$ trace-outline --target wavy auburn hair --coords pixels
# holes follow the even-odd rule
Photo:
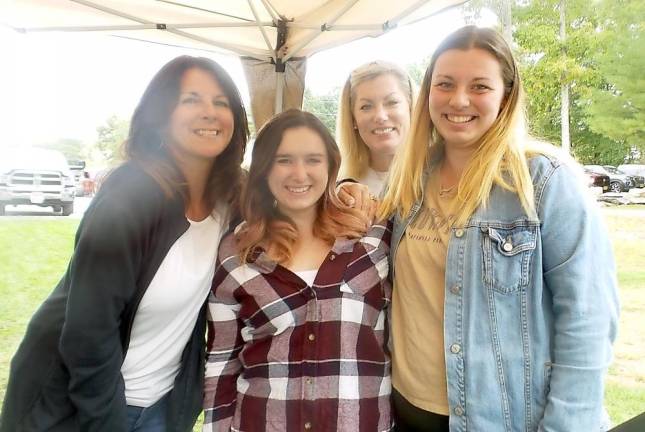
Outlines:
[[[306,128],[316,133],[324,143],[328,160],[328,184],[318,203],[317,219],[314,225],[314,235],[332,244],[337,237],[359,238],[366,232],[367,222],[362,213],[343,204],[338,198],[335,192],[335,185],[340,165],[340,152],[331,134],[320,120],[311,113],[295,109],[290,109],[274,117],[261,128],[253,146],[252,161],[249,169],[248,180],[243,190],[241,201],[242,216],[246,222],[237,234],[238,247],[243,261],[252,261],[255,252],[260,250],[271,251],[271,257],[278,262],[283,263],[290,261],[298,235],[297,227],[289,217],[281,213],[274,204],[275,200],[268,186],[268,176],[273,166],[275,156],[281,143],[285,131],[298,128]]]
[[[187,203],[188,199],[187,182],[176,164],[165,143],[171,116],[179,101],[181,81],[186,71],[195,68],[205,71],[219,84],[228,99],[230,108],[233,114],[234,128],[230,143],[217,157],[208,178],[204,197],[210,208],[214,208],[216,202],[225,202],[235,208],[241,187],[243,176],[241,164],[249,132],[246,113],[238,90],[228,73],[218,64],[210,59],[202,57],[181,56],[172,60],[162,67],[152,79],[141,98],[132,118],[128,137],[125,143],[125,154],[127,159],[135,161],[158,182],[166,195],[180,194]]]

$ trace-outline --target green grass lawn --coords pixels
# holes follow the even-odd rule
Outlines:
[[[14,218],[0,218],[0,322],[0,402],[3,398],[10,360],[22,337],[27,323],[34,311],[47,296],[64,272],[72,249],[74,234],[79,220],[64,219]],[[620,286],[621,314],[619,335],[615,348],[615,357],[607,378],[606,405],[614,424],[618,424],[642,412],[645,406],[645,334],[642,330],[645,305],[645,206],[626,206],[618,208],[610,208],[603,210],[613,242],[617,261]]]

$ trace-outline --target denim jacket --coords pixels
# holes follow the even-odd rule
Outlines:
[[[618,311],[617,287],[612,249],[598,211],[571,167],[550,156],[535,156],[528,161],[534,187],[537,217],[526,215],[516,194],[494,186],[487,206],[476,211],[464,227],[453,227],[448,246],[445,279],[444,344],[451,432],[474,431],[595,431],[603,429],[603,376],[611,357],[611,346],[616,334]],[[390,258],[392,263],[405,229],[414,219],[422,203],[422,198],[404,220],[396,216]]]

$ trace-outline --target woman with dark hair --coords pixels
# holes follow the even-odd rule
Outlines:
[[[240,166],[248,134],[245,111],[239,93],[228,74],[210,59],[181,56],[166,64],[150,82],[133,116],[126,146],[127,161],[110,174],[87,210],[77,232],[73,256],[64,277],[32,319],[12,363],[0,428],[1,432],[40,431],[191,431],[202,404],[205,326],[205,302],[210,289],[218,244],[236,208],[242,176]]]
[[[366,218],[360,210],[347,207],[333,193],[340,162],[339,151],[330,133],[314,115],[298,110],[290,110],[275,117],[262,128],[255,141],[247,185],[244,189],[241,208],[245,222],[222,240],[208,308],[209,331],[205,389],[205,431],[278,431],[283,432],[309,430],[334,431],[390,431],[390,363],[386,345],[386,312],[392,294],[387,279],[390,230],[388,225],[375,224],[366,232]]]

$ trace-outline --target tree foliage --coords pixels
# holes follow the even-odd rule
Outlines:
[[[80,160],[84,159],[84,147],[82,141],[77,139],[71,138],[63,138],[51,143],[45,144],[41,147],[56,150],[62,153],[68,161],[73,160]]]
[[[127,137],[129,128],[129,121],[122,119],[114,114],[107,119],[105,123],[97,128],[98,137],[95,145],[93,148],[94,152],[98,152],[100,156],[109,166],[123,160],[122,146]]]
[[[309,89],[305,89],[303,105],[303,109],[312,113],[318,117],[334,136],[335,134],[337,113],[341,90],[340,87],[336,87],[321,95],[314,95]]]
[[[600,6],[601,16],[600,24],[602,31],[598,37],[604,42],[599,44],[595,56],[598,73],[604,78],[602,84],[591,89],[588,102],[585,108],[589,118],[589,128],[595,132],[621,144],[621,148],[628,150],[628,155],[637,154],[645,154],[645,79],[643,75],[645,64],[643,31],[645,26],[645,2],[633,0],[618,0],[610,2],[606,1]]]
[[[642,33],[643,8],[641,0],[621,0],[617,6],[615,1],[599,0],[592,2],[585,0],[526,0],[515,2],[513,10],[515,44],[518,54],[527,100],[531,131],[535,135],[555,143],[560,143],[560,87],[563,82],[570,85],[570,131],[573,154],[584,163],[619,164],[627,158],[632,148],[643,142],[643,129],[642,104],[642,78],[643,56],[637,54],[637,42]],[[564,43],[559,36],[561,2],[565,5],[566,25],[566,38]]]

